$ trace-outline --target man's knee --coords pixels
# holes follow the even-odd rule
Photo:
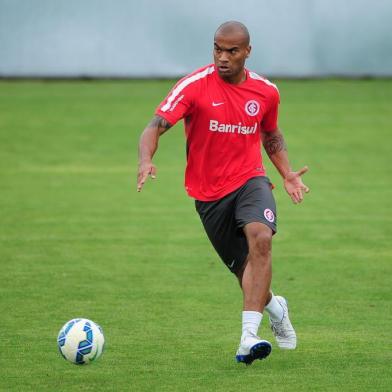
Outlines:
[[[272,235],[270,232],[266,231],[260,231],[255,235],[253,243],[253,247],[260,253],[266,253],[270,252],[271,248],[272,239]]]
[[[247,238],[250,252],[254,251],[263,253],[270,252],[271,248],[272,236],[272,230],[267,226],[261,223],[251,223],[246,225],[244,229],[245,234]]]

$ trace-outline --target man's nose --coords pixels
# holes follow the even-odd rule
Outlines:
[[[228,62],[228,54],[224,51],[222,51],[220,55],[219,60],[222,62]]]

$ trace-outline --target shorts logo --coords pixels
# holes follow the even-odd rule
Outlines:
[[[265,209],[264,212],[264,216],[266,220],[272,223],[273,221],[274,223],[275,218],[274,213],[269,209]]]
[[[258,102],[254,100],[249,100],[245,105],[245,110],[247,114],[251,116],[255,116],[259,113],[260,107],[259,103]]]

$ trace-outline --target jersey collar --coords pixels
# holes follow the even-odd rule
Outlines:
[[[221,83],[227,86],[236,87],[242,87],[249,79],[249,73],[248,69],[244,67],[245,75],[245,80],[238,84],[235,84],[229,83],[225,81],[220,77],[218,72],[216,66],[214,65],[216,79]]]

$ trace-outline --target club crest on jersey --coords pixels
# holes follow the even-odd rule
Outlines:
[[[274,222],[275,218],[273,211],[269,209],[265,209],[264,212],[264,216],[266,220],[270,222]]]
[[[245,110],[247,114],[251,116],[255,116],[259,113],[260,107],[259,103],[258,102],[254,100],[249,100],[245,105]]]

